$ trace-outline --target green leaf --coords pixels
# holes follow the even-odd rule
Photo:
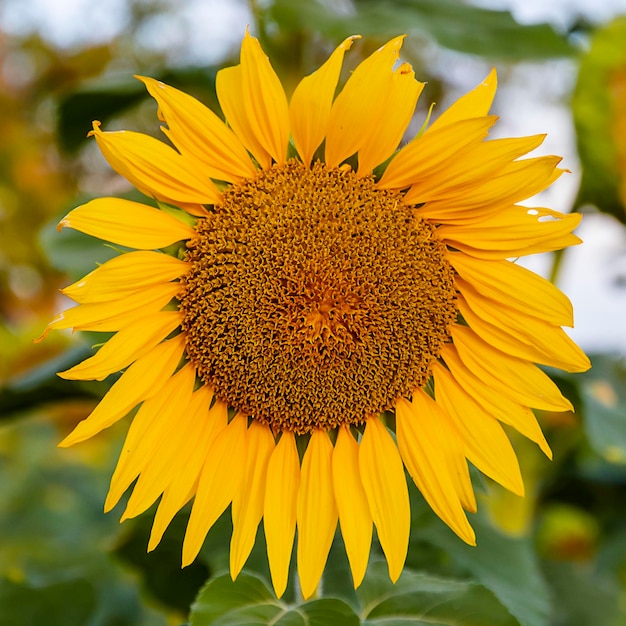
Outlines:
[[[259,617],[273,618],[282,611],[279,602],[261,578],[247,573],[242,572],[234,582],[229,575],[224,575],[211,579],[200,592],[192,607],[189,621],[191,626],[206,626],[218,623],[217,620],[230,615],[234,619],[236,612],[245,609],[251,611],[245,618]],[[246,622],[232,621],[233,624],[255,623],[251,621]]]
[[[361,602],[363,624],[370,626],[389,624],[400,625],[426,626],[434,623],[443,625],[458,626],[512,626],[518,624],[508,612],[485,587],[474,582],[439,578],[405,569],[395,586],[389,579],[386,564],[381,561],[371,563],[366,576],[357,593]]]
[[[258,576],[242,572],[234,582],[227,574],[211,579],[201,591],[192,607],[189,623],[193,626],[261,626],[271,623],[277,626],[326,626],[330,624],[340,624],[344,626],[358,626],[359,619],[350,606],[340,599],[332,598],[323,598],[306,602],[291,606],[276,598],[265,582]]]
[[[623,131],[626,118],[626,100],[624,96],[626,83],[626,17],[618,17],[611,23],[595,32],[589,50],[582,58],[572,104],[579,152],[582,164],[582,178],[576,205],[594,204],[600,211],[609,213],[626,224],[626,194],[624,184],[626,177],[626,136]]]
[[[475,547],[469,546],[459,539],[440,522],[429,529],[421,531],[421,538],[435,544],[446,552],[452,560],[463,568],[494,594],[518,621],[523,626],[547,626],[552,609],[548,589],[539,568],[537,559],[532,545],[528,539],[519,539],[507,536],[498,531],[479,515],[475,515],[470,518],[475,531],[477,543]]]
[[[334,598],[321,598],[321,599],[310,601],[303,604],[298,607],[298,611],[304,614],[306,617],[305,623],[309,626],[327,626],[331,624],[341,624],[341,626],[358,626],[360,622],[358,617],[349,605],[342,600]]]
[[[491,57],[522,60],[567,56],[573,52],[565,37],[556,33],[549,24],[519,25],[508,11],[498,11],[474,6],[458,0],[395,0],[383,3],[373,0],[360,0],[355,3],[356,13],[347,14],[320,0],[276,0],[270,10],[271,18],[287,31],[300,30],[304,32],[314,31],[337,41],[354,33],[372,37],[389,37],[404,33],[414,34],[434,40],[441,46],[462,52]]]

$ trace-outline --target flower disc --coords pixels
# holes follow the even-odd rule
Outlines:
[[[360,422],[392,407],[396,398],[424,385],[430,377],[430,366],[449,337],[449,327],[456,319],[457,311],[453,273],[433,226],[415,216],[414,208],[402,204],[400,192],[375,189],[373,177],[359,177],[350,169],[330,168],[319,162],[310,169],[294,159],[225,190],[223,202],[197,224],[197,237],[189,241],[186,260],[192,263],[180,297],[188,354],[203,382],[212,387],[220,400],[275,429],[302,433]]]

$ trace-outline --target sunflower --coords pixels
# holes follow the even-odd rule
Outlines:
[[[403,37],[394,38],[360,63],[335,98],[343,57],[357,37],[347,38],[319,69],[299,82],[289,101],[257,39],[245,33],[239,65],[219,71],[215,87],[226,122],[191,96],[150,78],[140,78],[155,101],[170,145],[136,132],[103,132],[96,121],[91,133],[110,166],[158,204],[158,208],[123,199],[99,198],[72,210],[59,224],[134,250],[108,261],[62,292],[79,304],[56,317],[47,328],[115,332],[93,356],[59,375],[68,380],[99,380],[123,371],[94,411],[59,445],[69,446],[93,436],[137,407],[105,503],[109,511],[134,482],[122,519],[137,516],[159,500],[148,548],[155,548],[175,514],[193,499],[182,551],[183,566],[195,559],[212,524],[231,505],[230,569],[233,579],[243,569],[262,519],[272,580],[277,596],[284,594],[297,527],[297,566],[304,598],[315,593],[339,522],[356,588],[365,576],[374,524],[393,582],[401,575],[409,544],[410,511],[405,468],[433,510],[469,545],[476,541],[465,512],[477,510],[467,462],[517,495],[524,491],[517,458],[501,423],[511,426],[552,455],[531,408],[563,412],[573,407],[536,363],[575,372],[587,370],[590,362],[560,327],[573,324],[571,303],[555,286],[509,259],[580,243],[572,232],[581,217],[517,204],[551,185],[562,173],[557,156],[521,158],[541,144],[544,136],[486,140],[497,118],[488,114],[496,89],[495,71],[398,150],[423,87],[409,64],[398,62]]]

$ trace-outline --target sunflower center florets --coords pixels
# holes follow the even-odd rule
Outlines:
[[[430,365],[438,356],[457,312],[453,274],[444,248],[432,226],[416,217],[414,208],[403,205],[401,193],[376,189],[372,177],[358,177],[353,171],[327,167],[319,161],[309,169],[295,159],[227,189],[222,204],[197,224],[197,237],[188,243],[187,259],[193,267],[183,281],[181,299],[188,354],[203,382],[214,388],[217,396],[233,407],[276,429],[306,433],[316,428],[331,429],[343,423],[356,424],[393,406],[396,398],[424,385],[430,376]]]

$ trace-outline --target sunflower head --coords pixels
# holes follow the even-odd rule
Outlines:
[[[219,71],[216,90],[225,121],[188,95],[151,78],[140,78],[157,102],[170,145],[133,131],[104,132],[95,121],[92,133],[109,164],[159,207],[113,198],[96,199],[71,211],[60,224],[135,250],[112,259],[63,291],[78,304],[55,318],[47,328],[115,332],[93,356],[59,375],[67,379],[96,380],[124,371],[94,411],[60,444],[70,445],[91,437],[138,407],[112,480],[106,506],[110,510],[134,482],[123,518],[136,516],[159,500],[148,549],[155,548],[175,513],[193,499],[183,550],[184,565],[195,559],[211,526],[230,504],[232,517],[231,572],[234,578],[246,562],[262,519],[272,580],[278,596],[285,590],[296,527],[298,571],[305,599],[315,591],[339,522],[356,587],[362,581],[367,565],[374,524],[394,582],[402,571],[408,546],[410,515],[405,469],[436,513],[468,544],[476,542],[465,512],[477,510],[467,462],[517,494],[524,494],[518,463],[501,423],[511,426],[552,454],[531,409],[568,410],[572,407],[536,363],[578,372],[589,368],[588,360],[560,327],[573,325],[570,302],[554,286],[509,259],[579,243],[572,232],[581,217],[518,204],[553,183],[562,174],[557,156],[521,158],[541,144],[543,136],[488,140],[495,117],[488,114],[496,89],[495,71],[408,142],[402,143],[423,85],[399,58],[403,37],[396,37],[360,63],[335,98],[343,57],[356,38],[345,39],[318,70],[302,79],[289,100],[256,38],[245,34],[239,65]]]

